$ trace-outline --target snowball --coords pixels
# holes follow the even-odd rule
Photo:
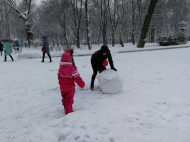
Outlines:
[[[118,72],[111,69],[108,69],[104,71],[99,74],[97,78],[98,80],[99,86],[103,93],[113,94],[115,93],[119,93],[117,92],[121,91],[123,84],[123,80],[119,77]]]

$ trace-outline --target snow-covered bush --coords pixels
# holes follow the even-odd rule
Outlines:
[[[161,37],[158,39],[158,43],[162,46],[175,45],[177,45],[177,37],[170,36],[168,37]]]
[[[119,77],[118,72],[111,69],[108,69],[99,74],[97,78],[98,78],[98,80],[99,86],[103,93],[105,93],[112,94],[120,92],[122,88],[123,84],[123,80]]]
[[[176,34],[178,35],[173,36],[159,37],[158,39],[158,43],[162,46],[176,45],[185,44],[187,41],[185,34],[181,33]]]

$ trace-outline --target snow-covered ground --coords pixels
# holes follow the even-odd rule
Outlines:
[[[23,49],[23,53],[12,54],[16,61],[12,62],[8,56],[8,61],[3,63],[3,56],[0,56],[0,142],[189,142],[190,140],[190,48],[185,48],[169,50],[163,50],[142,52],[118,53],[119,50],[131,50],[135,49],[127,45],[123,48],[110,47],[115,66],[118,70],[118,74],[124,79],[123,89],[117,94],[102,94],[99,88],[97,78],[95,82],[95,90],[91,91],[89,88],[92,71],[90,63],[90,56],[74,56],[78,70],[86,84],[86,89],[82,90],[77,86],[75,95],[74,112],[65,116],[63,107],[61,104],[61,97],[57,77],[57,72],[59,65],[60,58],[53,57],[53,62],[49,63],[48,57],[43,64],[40,58],[29,59],[25,58],[17,58],[21,54],[23,55],[40,54],[40,50],[32,49]],[[75,49],[75,55],[84,53],[86,54],[98,50],[97,46],[91,52],[85,49],[79,50]],[[157,48],[156,46],[147,45],[147,48]],[[54,52],[51,56],[59,54]]]

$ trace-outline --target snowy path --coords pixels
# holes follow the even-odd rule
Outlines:
[[[181,46],[167,46],[169,47],[165,46],[154,48],[147,48],[149,49],[145,48],[139,48],[132,50],[127,50],[125,51],[126,50],[116,52],[119,53],[123,53],[136,52],[151,51],[166,50],[172,49],[170,50],[177,49],[190,48],[190,46],[188,45],[185,45]]]
[[[162,50],[177,49],[190,48],[190,42],[187,44],[182,45],[166,46],[159,46],[158,44],[154,43],[151,44],[151,43],[146,44],[146,47],[144,48],[137,48],[136,45],[126,44],[125,48],[118,45],[115,46],[117,47],[111,47],[111,44],[109,47],[112,53],[116,54],[117,53],[123,53],[136,52],[153,51]],[[22,52],[19,54],[17,54],[18,59],[25,59],[40,58],[42,57],[41,52],[38,51],[41,51],[41,48],[31,49],[24,48]],[[94,45],[92,49],[93,50],[88,50],[88,48],[86,47],[80,47],[83,49],[75,49],[74,56],[90,56],[97,50],[98,50],[100,45]],[[61,57],[62,53],[59,51],[55,51],[51,53],[51,56],[55,58],[60,57]],[[86,50],[82,48],[87,48]]]
[[[190,48],[182,49],[147,52],[139,52],[123,54],[113,54],[113,58],[118,72],[125,81],[123,90],[118,94],[113,95],[103,94],[99,91],[81,90],[77,87],[76,90],[74,108],[76,112],[64,117],[63,107],[61,105],[61,100],[59,88],[57,80],[57,73],[59,58],[54,58],[51,64],[46,57],[45,63],[41,63],[39,59],[21,59],[14,62],[9,61],[5,63],[1,57],[0,66],[0,76],[0,141],[5,142],[61,142],[65,141],[72,142],[80,141],[93,142],[124,142],[128,141],[137,142],[190,142],[190,88],[189,86],[190,82]],[[89,88],[92,70],[90,64],[90,56],[75,57],[76,64],[80,73]],[[97,79],[95,83],[95,88],[98,88]]]

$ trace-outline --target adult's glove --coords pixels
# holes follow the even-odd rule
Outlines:
[[[113,67],[111,69],[115,71],[117,71],[117,69]]]
[[[104,67],[108,65],[108,61],[106,60],[104,60],[103,65]]]

